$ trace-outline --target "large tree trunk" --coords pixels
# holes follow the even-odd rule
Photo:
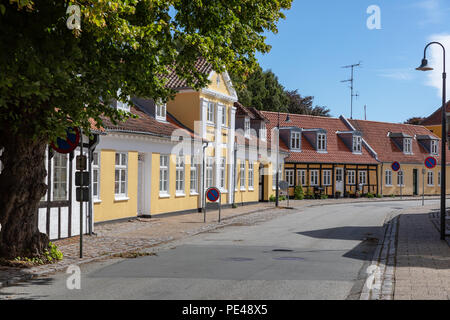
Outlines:
[[[18,135],[10,135],[1,141],[0,146],[4,148],[0,159],[3,165],[3,169],[0,175],[0,257],[11,259],[17,257],[30,257],[39,256],[48,245],[48,236],[38,231],[38,207],[40,200],[45,194],[47,187],[44,181],[47,174],[45,167],[45,154],[46,142],[43,138],[34,140]]]

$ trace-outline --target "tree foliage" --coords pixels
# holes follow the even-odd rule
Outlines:
[[[265,32],[277,32],[277,21],[284,17],[283,10],[290,8],[292,0],[93,0],[10,0],[0,2],[0,146],[3,169],[0,174],[0,255],[12,257],[25,254],[37,255],[43,252],[48,244],[48,238],[39,232],[36,218],[39,201],[46,193],[44,160],[46,144],[60,136],[64,136],[67,126],[77,126],[89,133],[92,119],[98,127],[102,125],[102,115],[108,117],[115,123],[126,119],[129,114],[109,107],[113,98],[128,103],[131,96],[136,96],[167,100],[175,93],[166,86],[166,75],[174,70],[179,78],[186,80],[186,85],[198,90],[208,83],[207,75],[197,71],[193,66],[200,56],[210,63],[215,71],[232,70],[243,78],[257,67],[256,52],[267,53],[271,47],[265,43]],[[73,12],[66,13],[69,5],[77,4],[81,12],[81,29],[69,30],[66,22]]]
[[[231,74],[231,78],[237,89],[238,96],[241,103],[245,106],[251,106],[261,110],[287,112],[297,114],[302,114],[318,116],[330,116],[330,110],[325,107],[319,106],[313,106],[314,97],[310,96],[303,97],[298,93],[298,89],[294,90],[287,90],[279,83],[278,78],[271,70],[262,71],[261,67],[257,67],[255,71],[249,75],[246,79],[242,79],[240,74],[233,72]]]
[[[421,117],[412,117],[408,119],[403,123],[405,124],[420,125],[423,120],[425,120],[425,118]]]

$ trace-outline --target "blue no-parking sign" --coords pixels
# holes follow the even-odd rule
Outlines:
[[[429,169],[433,169],[435,166],[436,168],[437,162],[436,158],[430,156],[426,158],[424,163],[427,168]]]
[[[391,167],[394,172],[396,172],[400,170],[400,163],[396,161],[392,163]]]
[[[208,189],[207,188],[206,195],[207,199],[212,202],[216,202],[219,198],[220,197],[220,193],[219,189],[215,188],[216,187],[212,187]]]

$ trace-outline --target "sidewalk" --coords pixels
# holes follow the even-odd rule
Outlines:
[[[400,215],[397,245],[397,255],[395,273],[395,279],[394,300],[437,300],[450,299],[450,247],[447,241],[440,240],[440,234],[438,230],[433,224],[432,219],[436,218],[435,212],[425,211],[420,209]]]

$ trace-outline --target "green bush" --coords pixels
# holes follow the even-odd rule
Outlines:
[[[307,188],[307,190],[305,198],[308,199],[314,199],[314,195],[311,189],[309,188]]]
[[[376,197],[378,198],[382,198],[382,195],[381,194],[377,194]]]
[[[322,199],[328,199],[328,195],[326,194],[321,194],[320,197]]]
[[[303,200],[305,197],[302,186],[300,185],[296,187],[295,186],[294,197],[297,200]]]
[[[375,195],[369,192],[369,194],[368,192],[366,196],[368,197],[366,198],[374,198],[375,196]]]

